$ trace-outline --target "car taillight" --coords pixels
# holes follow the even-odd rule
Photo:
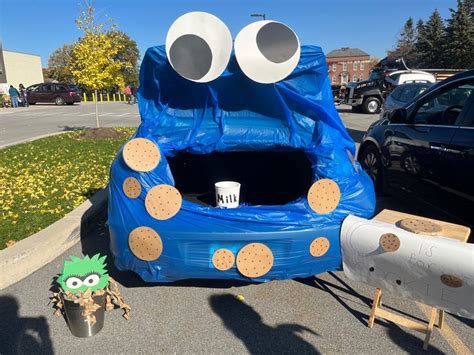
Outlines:
[[[69,93],[69,97],[70,95],[71,97],[75,95],[76,93],[72,91],[70,91]]]

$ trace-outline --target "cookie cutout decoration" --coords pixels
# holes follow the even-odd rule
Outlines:
[[[412,218],[405,218],[407,219],[402,219],[399,223],[400,228],[404,229],[410,232],[418,234],[433,235],[437,235],[441,232],[442,228],[439,224],[434,223],[430,221],[420,219]]]
[[[339,203],[341,197],[341,193],[338,184],[334,181],[330,179],[322,179],[315,182],[311,187],[308,192],[307,198],[311,209],[317,213],[322,214],[326,214],[331,212],[336,209]]]
[[[223,248],[222,248],[215,251],[212,258],[212,262],[216,269],[223,271],[229,270],[233,266],[235,262],[235,258],[234,254],[230,250]]]
[[[138,197],[140,195],[141,191],[141,186],[139,182],[136,178],[132,177],[127,177],[124,182],[122,187],[125,195],[128,197],[133,199]]]
[[[327,253],[329,249],[330,245],[330,243],[328,239],[324,237],[319,237],[315,239],[314,239],[310,245],[309,250],[310,250],[310,254],[315,257],[320,257]]]
[[[133,230],[129,235],[129,245],[130,249],[135,256],[140,259],[146,261],[154,261],[158,259],[161,255],[163,250],[163,246],[162,241],[159,235],[156,231],[149,227],[141,226]]]
[[[160,160],[160,153],[158,148],[156,144],[149,139],[141,138],[135,138],[126,143],[123,149],[122,155],[127,166],[133,170],[140,172],[148,172],[154,169],[158,164]]]
[[[251,278],[261,277],[269,272],[273,265],[274,258],[271,249],[265,245],[261,243],[250,243],[245,246],[238,252],[237,257],[237,268],[240,273],[245,276]]]
[[[400,247],[400,240],[395,234],[391,233],[386,233],[380,236],[379,243],[380,247],[386,252],[393,252],[397,251]]]
[[[463,281],[458,276],[444,274],[440,276],[440,278],[441,282],[445,285],[452,288],[459,288],[463,286]]]
[[[181,207],[182,201],[181,195],[177,189],[170,185],[163,184],[155,186],[149,190],[146,196],[145,201],[145,207],[148,213],[154,218],[160,220],[166,220],[172,217],[178,213]]]

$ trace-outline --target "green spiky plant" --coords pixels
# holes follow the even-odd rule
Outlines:
[[[65,261],[61,274],[57,280],[63,291],[75,294],[89,290],[93,292],[98,290],[105,289],[109,283],[109,277],[107,273],[105,260],[106,256],[100,256],[100,254],[96,254],[91,259],[88,255],[82,259],[71,255],[71,260]]]

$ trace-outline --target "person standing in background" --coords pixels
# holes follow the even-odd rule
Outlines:
[[[131,91],[131,104],[133,105],[137,103],[137,99],[136,94],[137,96],[137,90],[133,84],[132,84],[130,89]]]
[[[131,104],[131,87],[132,86],[128,85],[125,87],[124,94],[126,95],[126,99],[127,103]]]
[[[19,89],[23,104],[24,107],[29,107],[27,96],[27,91],[23,84],[20,84],[19,87]]]
[[[13,109],[18,107],[18,101],[19,93],[17,89],[12,86],[14,85],[10,85],[9,92],[10,97]]]

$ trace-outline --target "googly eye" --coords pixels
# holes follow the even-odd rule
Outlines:
[[[211,14],[203,12],[190,12],[176,19],[169,29],[166,39],[166,51],[168,59],[171,65],[176,72],[183,77],[189,80],[197,82],[208,82],[213,80],[220,76],[227,66],[229,61],[232,49],[232,37],[230,32],[226,25],[218,18]]]
[[[94,286],[98,284],[100,280],[100,276],[96,274],[92,274],[90,275],[89,275],[84,279],[83,284],[88,287],[90,287]]]
[[[83,285],[83,281],[80,279],[76,277],[72,277],[71,275],[66,281],[66,286],[70,289],[75,289],[79,288]]]
[[[236,59],[240,67],[247,77],[259,83],[274,83],[284,79],[292,72],[298,63],[300,56],[300,44],[297,36],[292,29],[283,23],[272,21],[257,21],[243,28],[238,34],[235,40],[234,47]]]

